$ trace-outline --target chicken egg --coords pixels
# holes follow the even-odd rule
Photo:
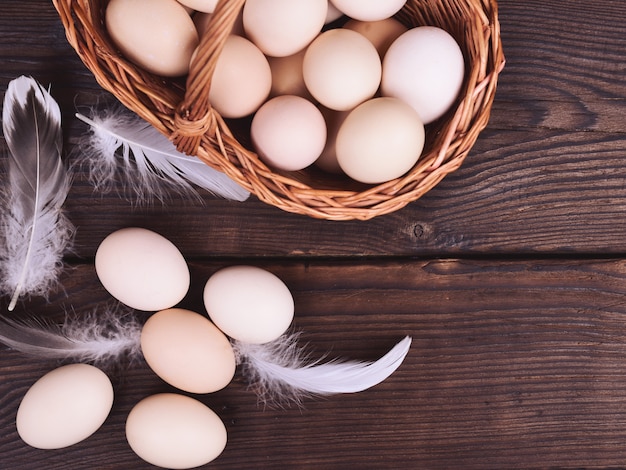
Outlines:
[[[224,424],[216,413],[198,400],[187,396],[171,393],[161,393],[144,398],[133,407],[126,420],[126,438],[132,450],[145,461],[153,465],[170,469],[188,469],[204,465],[216,459],[223,451],[227,442],[227,432]]]
[[[193,393],[210,393],[222,389],[230,383],[235,373],[236,364],[234,352],[228,339],[208,318],[189,310],[174,308],[155,313],[146,322],[141,331],[141,346],[143,355],[150,368],[167,383],[182,390]]]
[[[358,106],[346,117],[338,132],[336,143],[336,151],[338,163],[346,174],[357,181],[370,184],[382,183],[402,176],[414,166],[423,150],[425,137],[424,127],[417,113],[409,105],[398,99],[382,97],[370,100]]]
[[[363,21],[373,21],[382,20],[390,17],[402,9],[407,0],[332,0],[335,7],[351,18]]]
[[[261,344],[277,339],[287,330],[293,319],[294,313],[294,301],[290,291],[280,278],[266,270],[252,266],[239,265],[224,268],[213,274],[208,280],[205,286],[203,296],[205,307],[211,319],[226,335],[243,342],[254,344]]]
[[[308,167],[318,158],[324,148],[326,141],[327,129],[323,116],[318,108],[311,102],[301,97],[292,95],[283,95],[271,99],[261,106],[253,118],[251,125],[251,136],[253,144],[260,158],[272,167],[288,171],[295,171]]]
[[[183,6],[175,0],[111,0],[106,7],[105,22],[109,35],[125,57],[151,73],[166,76],[180,76],[188,73],[191,57],[199,42],[198,34],[191,18]]]
[[[243,9],[243,23],[246,36],[258,46],[266,55],[280,57],[294,54],[305,47],[317,36],[324,26],[328,9],[328,0],[246,0]]]
[[[143,228],[131,227],[118,230],[107,236],[98,247],[95,257],[95,267],[98,278],[106,290],[119,301],[132,308],[145,311],[156,311],[170,308],[182,300],[188,291],[190,283],[190,272],[184,257],[174,244],[159,234]]]
[[[396,39],[389,48],[383,60],[383,72],[381,88],[382,95],[398,98],[408,103],[416,110],[424,124],[431,123],[443,115],[455,101],[462,87],[464,75],[464,59],[461,49],[453,37],[443,29],[430,26],[424,26],[411,29]]]
[[[303,68],[304,81],[309,91],[318,102],[331,109],[343,111],[353,108],[360,103],[374,96],[379,86],[381,78],[381,60],[374,46],[363,35],[348,29],[339,28],[326,31],[318,36],[308,47],[304,57]]]
[[[224,118],[239,118],[247,116],[255,112],[268,97],[271,89],[272,76],[270,67],[266,57],[252,42],[245,38],[235,35],[230,35],[225,42],[223,49],[217,60],[211,83],[209,94],[209,99],[212,105]]]
[[[32,447],[43,449],[58,449],[73,445],[85,439],[98,430],[105,421],[112,407],[114,396],[112,385],[106,374],[96,367],[85,364],[71,364],[62,366],[47,373],[34,383],[25,394],[18,408],[16,419],[17,431],[22,440]]]

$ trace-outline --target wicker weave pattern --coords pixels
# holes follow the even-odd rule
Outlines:
[[[149,122],[173,141],[181,151],[197,156],[209,165],[225,173],[263,201],[287,211],[317,218],[333,220],[368,219],[395,211],[422,196],[448,174],[460,166],[488,121],[499,75],[505,63],[501,42],[496,0],[410,0],[396,17],[407,26],[431,25],[446,29],[459,43],[466,59],[466,73],[464,86],[455,106],[440,120],[427,127],[427,140],[424,153],[414,168],[403,177],[375,186],[361,185],[311,169],[291,173],[277,172],[267,167],[256,154],[242,144],[240,124],[227,122],[209,105],[208,96],[212,74],[223,45],[245,0],[219,0],[206,34],[202,39],[186,81],[157,77],[140,69],[120,56],[107,34],[103,22],[107,0],[52,0],[65,28],[67,39],[101,86],[117,97],[120,102]]]

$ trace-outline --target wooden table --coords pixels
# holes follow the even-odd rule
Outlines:
[[[173,241],[189,261],[193,286],[181,306],[203,312],[201,294],[206,278],[222,266],[245,263],[261,266],[279,275],[293,292],[296,305],[295,327],[301,330],[313,353],[373,361],[407,334],[414,340],[405,362],[387,381],[362,393],[306,400],[303,408],[269,409],[258,405],[239,373],[224,391],[196,397],[220,414],[228,430],[229,441],[225,452],[206,469],[302,469],[622,467],[626,465],[626,207],[626,4],[621,0],[501,0],[500,16],[507,66],[501,76],[491,119],[463,166],[418,201],[397,212],[365,222],[328,222],[286,213],[252,199],[244,203],[228,202],[203,193],[203,205],[175,197],[163,205],[135,206],[114,194],[95,194],[84,169],[77,171],[66,208],[77,229],[74,251],[58,290],[47,301],[35,298],[20,303],[13,316],[29,315],[62,319],[66,310],[87,311],[111,300],[96,278],[92,259],[99,242],[112,231],[129,225],[153,229]],[[32,359],[3,347],[0,353],[0,469],[151,469],[131,451],[124,438],[125,417],[136,402],[152,393],[172,391],[139,360],[111,374],[116,394],[113,409],[105,424],[87,440],[67,449],[43,452],[21,442],[15,427],[15,412],[29,385],[60,363]],[[73,117],[76,103],[93,104],[105,96],[68,44],[51,1],[0,1],[0,87],[4,93],[9,81],[25,73],[48,85],[63,110],[66,148],[77,152],[86,127]]]

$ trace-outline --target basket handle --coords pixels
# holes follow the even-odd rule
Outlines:
[[[171,138],[179,151],[191,155],[196,155],[203,135],[216,125],[215,118],[209,100],[209,93],[211,81],[216,65],[217,60],[243,6],[246,0],[219,0],[207,26],[206,32],[202,37],[191,61],[189,73],[187,78],[185,96],[177,108],[174,117],[174,131]]]

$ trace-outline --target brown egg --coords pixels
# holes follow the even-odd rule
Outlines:
[[[235,373],[236,364],[234,352],[228,339],[207,317],[185,309],[174,308],[160,311],[151,316],[144,325],[141,335],[141,346],[144,357],[152,370],[167,383],[182,390],[193,393],[210,393],[222,389],[230,383]]]

